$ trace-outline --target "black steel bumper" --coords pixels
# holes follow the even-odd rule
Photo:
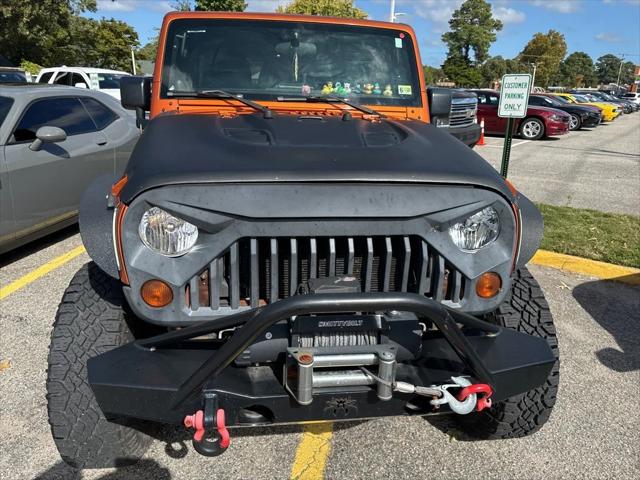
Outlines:
[[[204,393],[215,395],[218,403],[226,412],[227,425],[233,426],[325,420],[367,418],[381,416],[435,413],[424,397],[395,393],[390,401],[380,401],[369,386],[342,387],[315,395],[311,405],[299,405],[283,388],[282,369],[269,366],[235,367],[232,362],[275,323],[299,315],[317,313],[382,312],[391,310],[413,312],[421,319],[435,325],[438,329],[424,334],[421,354],[412,361],[397,364],[396,378],[417,385],[436,385],[449,382],[452,375],[466,375],[493,387],[495,402],[537,387],[545,381],[555,360],[552,351],[543,339],[483,322],[472,316],[447,309],[437,302],[416,294],[397,293],[368,293],[364,294],[320,294],[295,296],[264,307],[132,343],[90,359],[88,363],[89,382],[106,417],[130,417],[179,424],[185,416],[202,407]],[[227,341],[193,340],[214,331],[239,326]],[[351,353],[359,347],[341,347]]]

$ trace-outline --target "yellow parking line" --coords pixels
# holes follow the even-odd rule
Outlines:
[[[290,478],[293,480],[320,480],[323,478],[327,460],[331,449],[331,442],[333,430],[333,423],[315,423],[306,425],[303,427],[303,436],[296,452],[296,456],[292,468]]]
[[[611,280],[634,285],[640,285],[640,269],[616,265],[569,255],[542,250],[538,251],[530,262],[534,264],[540,265],[596,277],[602,279]]]
[[[64,254],[59,256],[13,282],[6,286],[0,288],[0,300],[1,300],[18,290],[28,285],[38,279],[44,276],[85,252],[84,246],[80,246]]]

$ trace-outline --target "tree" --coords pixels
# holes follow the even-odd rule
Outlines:
[[[560,83],[568,87],[577,87],[594,86],[597,82],[593,60],[587,53],[579,51],[571,54],[560,64]]]
[[[280,13],[294,14],[315,15],[353,18],[362,19],[367,18],[368,14],[355,6],[353,0],[294,0],[286,6],[279,6],[277,10]]]
[[[242,12],[246,9],[248,4],[243,0],[195,0],[195,11],[219,11]]]
[[[425,65],[423,66],[425,81],[426,85],[435,85],[442,81],[446,80],[446,77],[442,69]]]
[[[463,87],[467,88],[480,86],[482,83],[482,76],[479,69],[474,66],[469,60],[459,56],[450,56],[445,61],[443,65],[443,71],[447,77],[459,87]]]
[[[466,0],[453,14],[449,22],[450,30],[442,35],[442,40],[448,45],[448,53],[443,68],[446,75],[458,85],[478,86],[482,80],[481,74],[477,71],[477,67],[487,59],[489,47],[496,39],[496,33],[502,29],[502,23],[492,16],[491,6],[484,0]]]
[[[567,46],[563,35],[555,30],[549,30],[547,34],[540,33],[536,33],[523,49],[518,56],[518,60],[524,64],[536,63],[536,84],[543,87],[547,87],[554,76],[559,72],[560,64],[567,52]]]
[[[620,83],[625,84],[632,83],[634,78],[633,71],[633,64],[629,62],[622,64],[622,72],[620,69],[622,59],[612,54],[606,54],[597,59],[595,67],[597,77],[600,83],[603,84],[615,83],[618,78],[618,74],[620,71]]]
[[[96,11],[96,0],[40,0],[36,1],[14,0],[3,0],[0,4],[0,43],[3,54],[14,64],[18,64],[25,59],[43,65],[51,64],[51,52],[60,42],[64,43],[73,17],[84,11]]]
[[[495,56],[487,59],[480,68],[480,72],[482,77],[482,82],[484,87],[492,87],[494,82],[499,81],[505,73],[512,73],[507,68],[507,61],[501,56]]]
[[[140,60],[144,60],[155,61],[156,59],[158,44],[158,38],[157,36],[148,41],[143,47],[136,51],[136,59]]]
[[[623,62],[620,79],[620,84],[632,85],[636,78],[635,73],[635,65],[632,61]]]

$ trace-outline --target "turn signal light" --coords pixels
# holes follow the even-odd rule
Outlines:
[[[476,292],[479,297],[488,299],[493,297],[498,294],[501,288],[502,284],[501,277],[497,273],[493,272],[486,272],[481,275],[476,285]]]
[[[149,280],[142,285],[141,292],[141,298],[150,306],[156,308],[164,307],[172,302],[173,298],[173,293],[170,287],[164,282],[160,280]]]

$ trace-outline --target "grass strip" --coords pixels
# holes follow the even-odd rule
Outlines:
[[[640,218],[631,215],[608,213],[585,209],[538,204],[544,218],[545,229],[541,248],[547,250],[625,266],[640,268]]]

